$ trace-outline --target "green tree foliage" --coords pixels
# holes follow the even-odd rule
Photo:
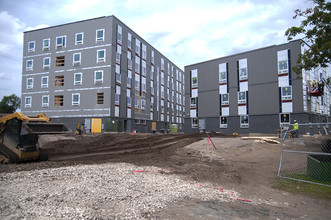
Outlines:
[[[20,108],[21,101],[19,97],[14,94],[13,94],[9,96],[4,96],[0,102],[0,113],[11,113],[15,112],[18,108]]]
[[[295,36],[303,34],[302,42],[308,48],[300,55],[298,59],[298,65],[292,69],[299,75],[302,69],[310,70],[319,66],[323,67],[327,67],[330,63],[331,51],[331,16],[330,12],[331,8],[331,2],[325,2],[325,0],[313,0],[315,7],[313,8],[309,8],[303,11],[296,9],[294,19],[298,17],[304,17],[304,19],[298,27],[294,26],[286,30],[285,34],[288,38],[288,40],[292,40]]]

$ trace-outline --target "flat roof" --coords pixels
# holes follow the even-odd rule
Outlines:
[[[211,62],[222,59],[231,57],[240,55],[256,51],[261,50],[262,50],[273,47],[284,45],[294,42],[299,41],[301,41],[301,39],[298,39],[290,41],[289,42],[277,45],[272,45],[260,48],[254,49],[247,51],[239,53],[226,56],[213,59],[200,62],[192,64],[185,66],[184,65],[184,70],[185,72],[185,68],[188,67],[201,64],[209,62]]]

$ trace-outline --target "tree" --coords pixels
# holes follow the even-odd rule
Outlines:
[[[294,26],[286,30],[285,34],[288,38],[288,40],[292,40],[296,36],[302,34],[305,36],[302,39],[302,44],[305,44],[307,47],[303,54],[299,54],[298,63],[293,69],[296,74],[300,75],[302,69],[309,70],[318,67],[326,67],[330,64],[331,58],[331,12],[331,2],[325,2],[325,0],[312,0],[316,6],[313,8],[309,8],[303,11],[296,9],[294,18],[295,20],[298,16],[306,18],[300,23],[302,24],[298,27]]]
[[[21,101],[19,97],[14,94],[13,94],[9,96],[4,96],[0,102],[0,113],[12,113],[16,111],[20,106]]]

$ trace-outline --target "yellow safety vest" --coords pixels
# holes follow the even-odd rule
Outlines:
[[[293,128],[294,130],[298,130],[299,125],[297,124],[299,123],[294,123]]]

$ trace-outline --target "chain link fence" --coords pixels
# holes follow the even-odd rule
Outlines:
[[[287,126],[283,126],[281,129],[281,158],[278,172],[278,176],[289,179],[318,184],[331,187],[331,123],[319,123],[317,124],[299,124],[298,130],[293,129],[293,125]]]

